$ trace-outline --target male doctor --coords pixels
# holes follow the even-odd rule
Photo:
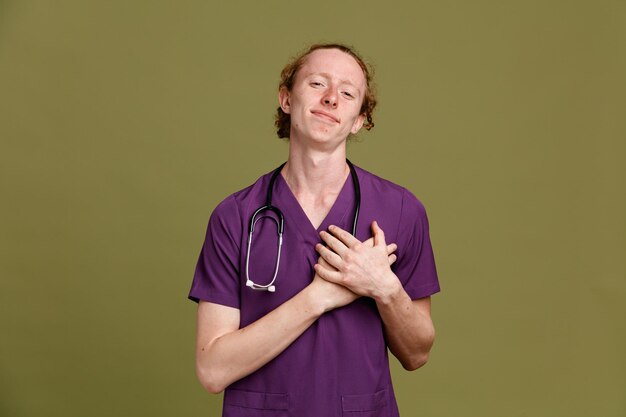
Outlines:
[[[277,121],[278,136],[288,138],[289,157],[272,184],[273,204],[281,209],[285,218],[284,243],[274,292],[256,290],[246,285],[246,261],[249,220],[255,210],[265,203],[272,172],[262,175],[254,184],[227,197],[213,210],[188,297],[198,303],[196,369],[201,384],[211,393],[224,392],[223,416],[399,416],[389,370],[387,348],[408,371],[425,365],[434,339],[430,296],[439,291],[425,208],[408,190],[355,166],[358,184],[353,181],[350,166],[346,159],[347,137],[373,125],[372,114],[375,104],[368,67],[352,49],[340,44],[314,45],[287,65],[281,75]],[[251,247],[250,276],[261,283],[271,280],[275,257],[276,225],[268,220]],[[360,190],[361,202],[356,237],[351,234],[357,186]]]

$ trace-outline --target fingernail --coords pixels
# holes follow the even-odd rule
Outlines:
[[[329,228],[329,230],[334,230],[335,226],[334,225],[330,225]]]

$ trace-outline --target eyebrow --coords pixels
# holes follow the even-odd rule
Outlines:
[[[328,79],[332,79],[333,78],[331,74],[323,72],[319,73],[310,73],[307,77],[318,75],[318,76],[322,76]],[[359,94],[360,90],[355,84],[348,80],[340,80],[341,83],[344,84],[343,83],[347,84],[356,89]]]

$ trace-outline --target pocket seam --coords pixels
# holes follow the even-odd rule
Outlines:
[[[372,394],[357,394],[343,395],[341,396],[342,402],[342,410],[345,412],[357,412],[376,411],[386,407],[386,394],[387,390],[383,389]]]
[[[224,399],[224,405],[234,406],[248,409],[267,410],[289,410],[289,394],[285,393],[271,393],[250,391],[231,389],[225,392]]]

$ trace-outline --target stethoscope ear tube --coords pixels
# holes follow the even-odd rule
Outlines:
[[[246,264],[246,286],[252,289],[259,290],[266,290],[270,292],[275,292],[275,286],[273,285],[276,279],[278,273],[280,261],[281,250],[283,242],[283,238],[284,218],[280,210],[275,207],[269,206],[265,206],[256,210],[251,219],[250,230],[247,243]],[[250,279],[249,270],[249,265],[252,239],[253,237],[254,227],[257,222],[264,217],[270,218],[272,220],[276,223],[278,232],[278,246],[275,270],[271,281],[265,285],[257,284]],[[266,210],[270,210],[276,213],[280,219],[278,220],[271,216],[259,216],[259,214]]]
[[[282,234],[284,229],[284,217],[281,211],[276,207],[270,205],[266,205],[259,208],[254,212],[250,221],[249,228],[249,237],[253,233],[255,225],[262,217],[267,217],[275,221],[277,224],[279,234],[283,235]],[[278,217],[278,220],[270,216],[262,216],[258,218],[257,217],[260,213],[267,210],[273,211]]]

